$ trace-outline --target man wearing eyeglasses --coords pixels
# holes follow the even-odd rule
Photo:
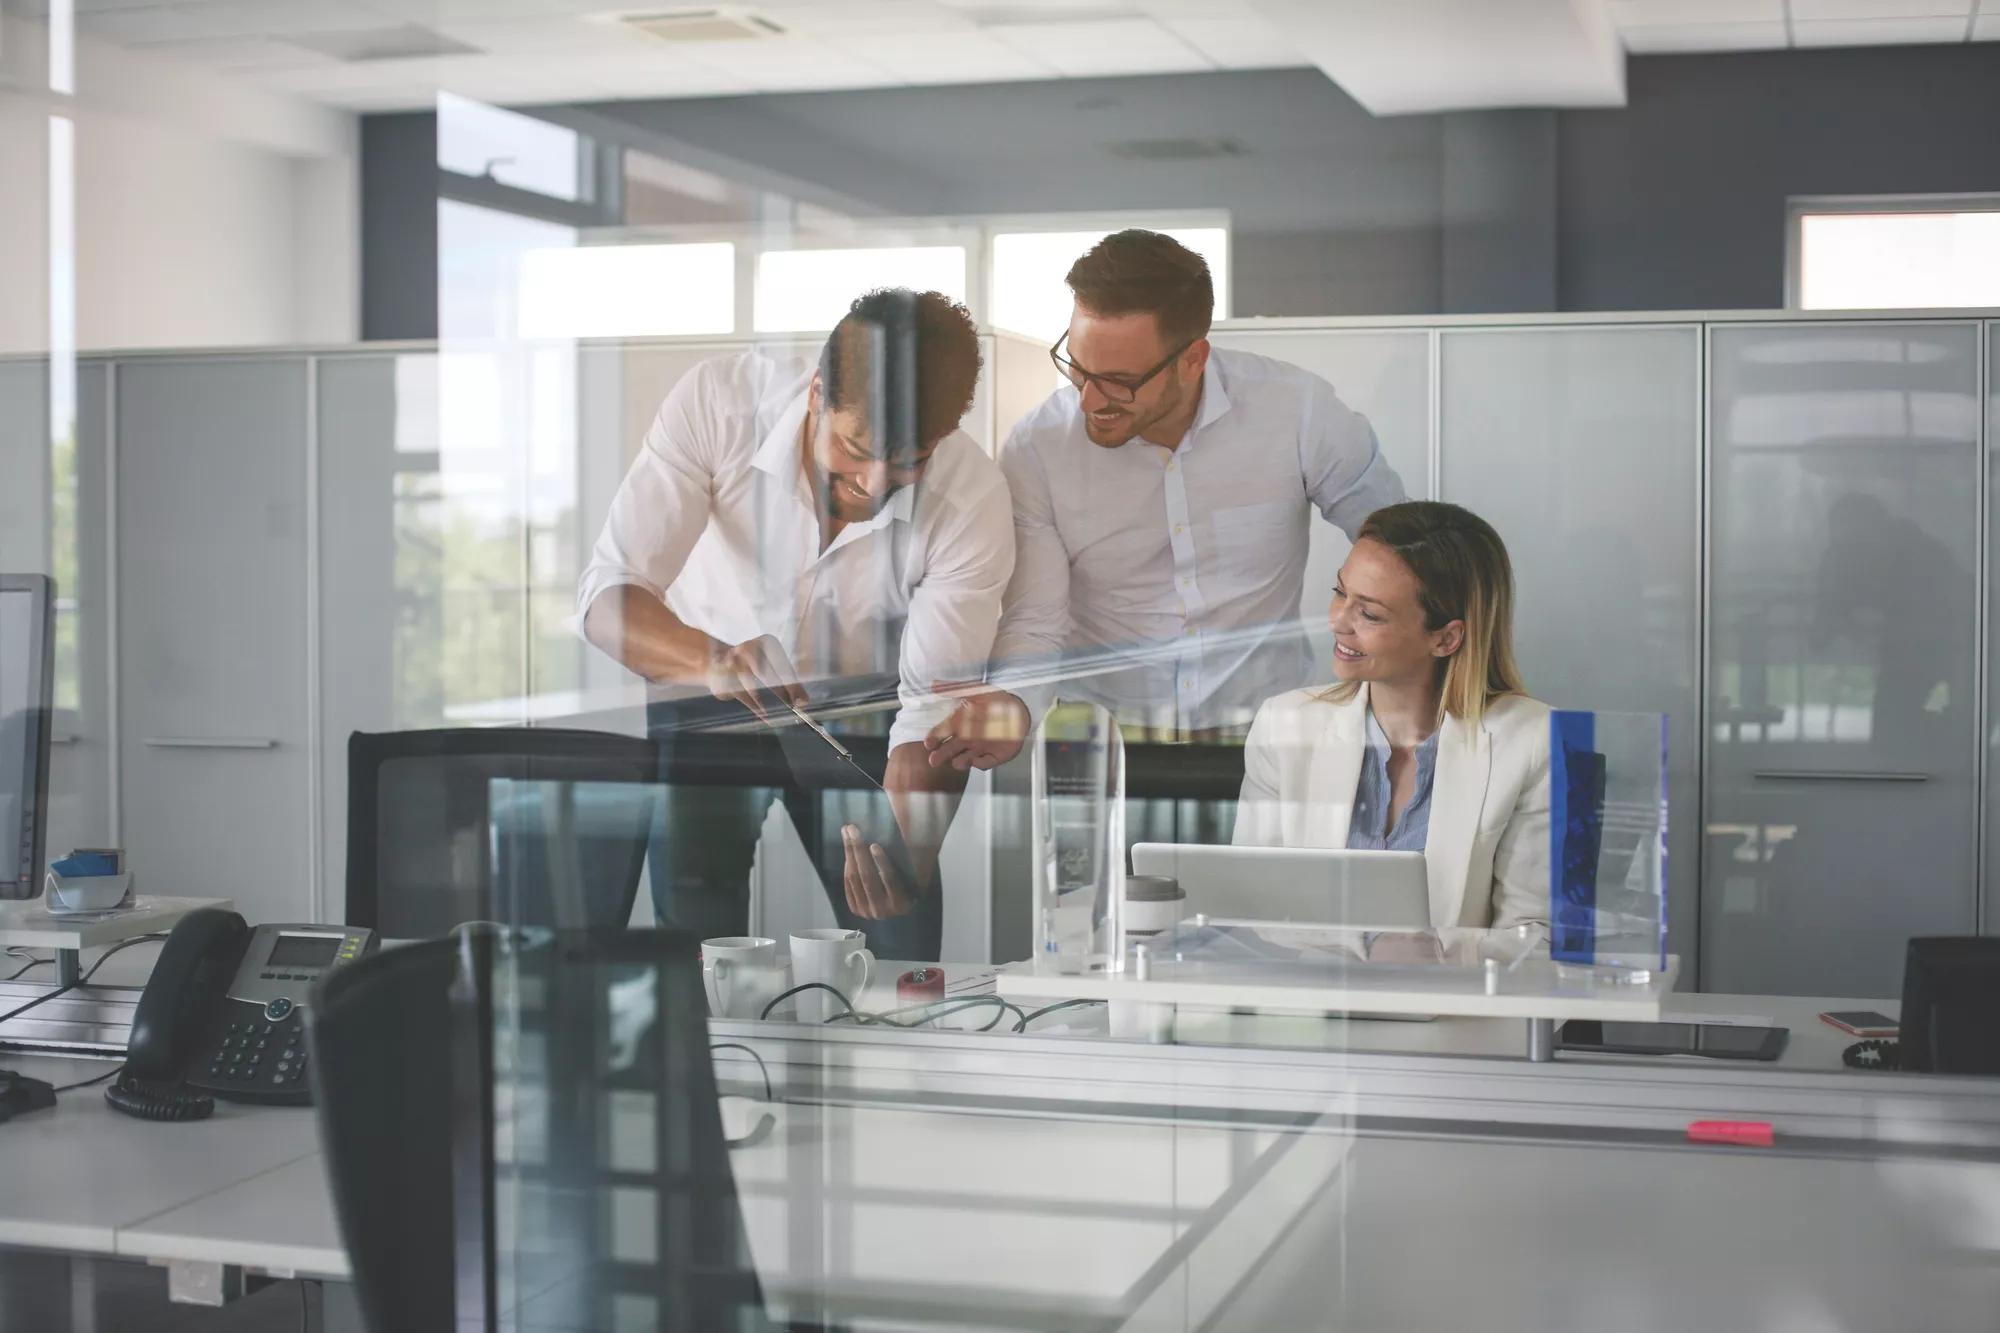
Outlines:
[[[1312,659],[1297,629],[1312,508],[1352,536],[1370,512],[1406,497],[1369,424],[1315,374],[1271,358],[1209,346],[1214,293],[1205,261],[1166,235],[1130,229],[1105,237],[1072,265],[1073,319],[1050,356],[1068,381],[1015,427],[1001,453],[1015,505],[1017,561],[995,650],[993,679],[1063,679],[1059,689],[1045,683],[970,693],[927,739],[933,765],[988,768],[1012,759],[1053,696],[1102,702],[1123,722],[1181,738],[1243,731],[1263,699],[1308,682]]]
[[[656,917],[704,936],[741,935],[747,927],[748,877],[759,832],[773,796],[781,793],[842,925],[865,930],[881,957],[937,959],[941,918],[935,858],[965,780],[926,763],[924,735],[953,706],[933,693],[934,681],[979,673],[988,658],[1015,552],[1008,489],[996,465],[958,426],[974,395],[982,358],[969,314],[939,293],[886,290],[863,295],[834,329],[816,363],[751,351],[703,362],[673,386],[612,504],[577,594],[586,639],[665,692],[649,709],[652,732],[670,746],[677,731],[715,721],[762,719],[780,727],[788,758],[802,754],[834,773],[840,761],[792,715],[794,706],[825,705],[829,692],[885,683],[899,702],[881,782],[896,825],[821,831],[822,794],[794,781],[780,791],[687,783],[674,784],[652,865]],[[853,796],[865,810],[880,811],[872,788]]]

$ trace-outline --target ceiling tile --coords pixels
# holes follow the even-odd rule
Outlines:
[[[1285,67],[1310,64],[1277,27],[1255,16],[1236,18],[1170,19],[1162,20],[1170,30],[1198,52],[1224,68],[1244,69]]]
[[[139,44],[170,41],[217,40],[279,36],[294,33],[357,31],[395,25],[380,14],[339,0],[306,0],[277,6],[258,0],[219,0],[215,3],[162,6],[79,15],[79,29],[120,43]]]
[[[1964,17],[1866,20],[1841,22],[1794,22],[1794,45],[1799,47],[1858,46],[1939,43],[1959,43],[1965,40],[1968,24]]]
[[[1786,24],[1777,22],[1671,25],[1653,25],[1621,29],[1620,34],[1627,52],[1640,55],[1653,54],[1784,49],[1788,44]]]
[[[889,85],[898,81],[884,69],[824,40],[800,36],[762,40],[689,44],[676,50],[693,64],[731,74],[759,90],[805,90]]]
[[[1764,22],[1783,22],[1785,15],[1784,0],[1611,0],[1610,14],[1613,24],[1621,30],[1644,26],[1714,26]]]
[[[980,31],[969,28],[961,32],[919,33],[902,36],[877,36],[843,43],[845,49],[890,72],[906,83],[941,84],[1045,78],[1055,76],[1050,66]]]
[[[820,0],[812,4],[782,10],[755,3],[749,6],[752,12],[761,12],[792,32],[840,38],[974,31],[974,25],[967,17],[931,0]]]
[[[249,38],[239,39],[164,42],[150,45],[148,50],[158,55],[207,68],[232,72],[304,68],[323,68],[338,63],[332,57],[296,44],[279,40]]]
[[[1978,0],[1791,0],[1791,12],[1795,23],[1830,21],[1859,21],[1953,16],[1966,17],[1976,6]]]
[[[671,48],[625,25],[572,15],[548,15],[490,22],[449,19],[437,23],[437,30],[493,54],[537,54],[560,53],[566,58],[572,53],[598,54],[649,53],[672,59]]]
[[[1161,24],[1148,19],[1119,19],[1061,23],[1024,23],[989,26],[986,30],[1003,42],[1043,62],[1064,76],[1114,75],[1208,69],[1214,64]]]

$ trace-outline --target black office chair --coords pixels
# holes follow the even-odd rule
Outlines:
[[[492,934],[474,927],[459,936],[389,948],[329,974],[310,1007],[308,1035],[321,1140],[340,1230],[369,1333],[417,1333],[489,1327],[494,1291],[491,1129],[492,1097],[490,998]],[[453,1199],[458,1179],[485,1184],[458,1206]],[[461,1244],[460,1222],[475,1243]]]
[[[759,1331],[769,1327],[744,1232],[717,1102],[695,939],[675,931],[527,932],[506,943],[499,931],[474,926],[452,938],[393,947],[330,975],[310,1012],[321,1142],[361,1310],[369,1333],[486,1333],[503,1325],[589,1329],[628,1326],[650,1310],[656,1328]],[[495,1158],[495,1041],[505,1041],[511,1154]],[[640,1197],[651,1202],[653,1253],[635,1257],[626,1208]],[[501,1255],[495,1197],[503,1179],[512,1205],[511,1254]],[[493,1001],[496,973],[511,999],[497,1035]]]
[[[653,741],[607,733],[549,728],[466,728],[351,735],[349,745],[346,921],[393,939],[433,938],[469,921],[496,921],[507,925],[576,928],[627,923],[636,898],[655,808],[661,792],[659,750]]]

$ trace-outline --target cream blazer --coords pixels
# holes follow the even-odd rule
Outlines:
[[[1505,696],[1488,707],[1477,729],[1448,716],[1441,730],[1434,770],[1425,855],[1431,918],[1434,926],[1503,927],[1549,920],[1549,706],[1524,696]],[[1245,769],[1233,839],[1236,844],[1337,849],[1346,847],[1365,746],[1368,691],[1365,683],[1347,703],[1333,703],[1320,698],[1321,688],[1296,690],[1265,701],[1246,739]]]

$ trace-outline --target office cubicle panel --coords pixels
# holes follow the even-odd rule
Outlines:
[[[1980,775],[1983,796],[1981,849],[1983,854],[1979,922],[1981,933],[2000,934],[2000,792],[1996,792],[1996,775],[2000,775],[2000,736],[1991,725],[1996,700],[2000,700],[2000,654],[1994,653],[1990,640],[1994,625],[2000,624],[2000,577],[1996,577],[1996,557],[1993,538],[1994,516],[2000,509],[2000,461],[1994,454],[2000,447],[2000,321],[1982,325],[1986,368],[1985,439],[1985,463],[1988,486],[1984,502],[1982,536],[1985,552],[1986,599],[1982,639],[1985,669],[1985,707],[1981,715],[1986,744]]]
[[[1328,380],[1343,402],[1369,419],[1385,456],[1413,499],[1432,494],[1431,461],[1432,451],[1430,360],[1431,333],[1422,329],[1344,330],[1321,328],[1238,328],[1218,329],[1211,338],[1216,346],[1249,351],[1300,366]],[[1300,617],[1315,629],[1324,627],[1334,579],[1350,545],[1344,534],[1316,517],[1309,528],[1309,553],[1301,595]]]
[[[1945,322],[1759,323],[1713,327],[1710,334],[1709,754],[1702,937],[1704,987],[1721,991],[1864,996],[1898,994],[1907,939],[1974,929],[1976,896],[1980,510],[1978,325]]]
[[[104,368],[82,367],[74,389],[78,399],[71,429],[51,429],[50,361],[44,356],[0,360],[0,572],[49,574],[56,582],[54,718],[46,843],[52,858],[76,846],[107,845],[113,837],[105,643],[107,621],[104,425]]]
[[[295,920],[308,915],[313,874],[309,705],[312,669],[308,651],[308,364],[302,356],[133,360],[117,366],[118,682],[124,844],[139,886],[151,893],[228,896],[251,920]]]
[[[471,659],[448,638],[443,543],[435,516],[438,465],[437,354],[428,350],[319,357],[314,361],[320,527],[316,580],[320,620],[319,847],[325,916],[337,916],[345,875],[348,738],[352,733],[445,726],[444,703],[452,676],[446,660]]]
[[[1517,580],[1516,647],[1528,690],[1557,708],[1662,713],[1669,715],[1669,947],[1682,955],[1684,984],[1694,985],[1699,841],[1700,473],[1700,329],[1697,325],[1447,329],[1440,346],[1440,494],[1493,522],[1508,547]]]

